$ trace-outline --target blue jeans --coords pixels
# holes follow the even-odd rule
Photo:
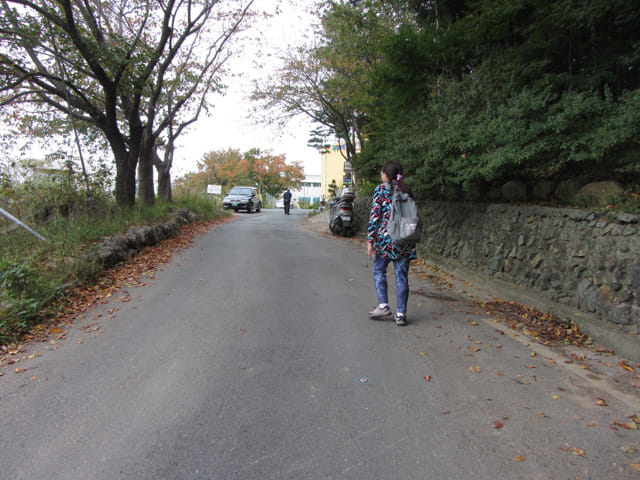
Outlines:
[[[397,314],[406,314],[408,298],[409,294],[408,275],[410,259],[401,256],[398,260],[393,260],[396,280]],[[373,273],[375,286],[377,295],[378,303],[388,303],[388,299],[387,280],[386,276],[388,264],[392,261],[388,258],[380,256],[374,257]]]

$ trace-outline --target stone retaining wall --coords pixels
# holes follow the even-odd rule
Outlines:
[[[458,262],[462,267],[536,291],[555,301],[595,315],[601,319],[630,327],[633,332],[640,332],[640,230],[637,215],[601,213],[586,210],[497,204],[478,205],[433,202],[423,206],[422,211],[425,227],[423,240],[417,249],[421,257]]]
[[[165,239],[173,237],[177,235],[183,225],[194,222],[198,217],[184,208],[172,213],[170,219],[164,223],[154,225],[137,227],[130,229],[123,234],[118,236],[104,238],[97,251],[91,259],[101,265],[105,268],[109,268],[132,257],[139,251],[145,247],[154,245]]]

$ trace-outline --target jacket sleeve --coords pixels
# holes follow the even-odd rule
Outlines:
[[[375,245],[376,241],[377,241],[378,231],[380,227],[382,215],[382,193],[379,185],[374,191],[372,203],[371,205],[369,222],[367,230],[367,240],[369,244]]]

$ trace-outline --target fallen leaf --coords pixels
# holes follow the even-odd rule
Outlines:
[[[637,448],[634,446],[622,446],[621,449],[624,453],[628,454],[632,454],[637,452]]]
[[[608,406],[608,404],[606,400],[602,398],[598,398],[594,403],[599,406]]]
[[[424,352],[420,352],[420,355],[423,356],[427,356],[428,354]]]
[[[532,358],[537,356],[537,353],[536,352],[532,352],[530,355],[531,358],[532,356]]]
[[[553,395],[552,398],[555,399],[560,399],[561,397],[557,395]]]
[[[499,429],[503,428],[504,424],[501,421],[497,420],[495,422],[494,420],[493,427],[495,429]]]
[[[477,373],[482,372],[483,368],[480,366],[472,366],[468,368],[470,371],[475,372]]]
[[[63,329],[55,327],[57,328],[52,328],[50,332],[55,334],[56,333],[61,333]]]
[[[429,375],[427,375],[423,378],[427,381],[430,381],[431,380],[431,376]]]
[[[520,455],[518,456],[516,456],[515,459],[516,461],[521,462],[525,461],[525,457]]]
[[[26,371],[26,369],[18,368],[16,368],[15,371],[15,373],[22,373]]]
[[[627,364],[626,362],[622,361],[618,364],[621,369],[634,373],[635,373],[635,369]]]
[[[639,425],[634,422],[624,423],[620,422],[614,421],[610,424],[613,425],[618,426],[627,430],[638,430],[638,426]]]
[[[633,463],[629,464],[629,466],[636,470],[640,472],[640,463]]]
[[[585,452],[581,449],[577,448],[573,448],[572,451],[572,452],[574,455],[583,457],[585,456]]]

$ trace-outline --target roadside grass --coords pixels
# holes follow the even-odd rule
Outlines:
[[[13,228],[0,235],[0,346],[16,341],[54,309],[69,287],[91,284],[101,272],[101,268],[90,261],[90,254],[96,250],[103,238],[123,232],[134,226],[158,223],[168,219],[172,211],[183,208],[195,213],[203,220],[211,220],[227,215],[209,196],[176,198],[172,204],[159,203],[152,207],[137,206],[129,209],[121,209],[112,204],[93,205],[91,209],[75,211],[71,216],[54,215],[42,222],[30,223],[30,227],[46,238],[46,242],[37,238],[22,228]]]

